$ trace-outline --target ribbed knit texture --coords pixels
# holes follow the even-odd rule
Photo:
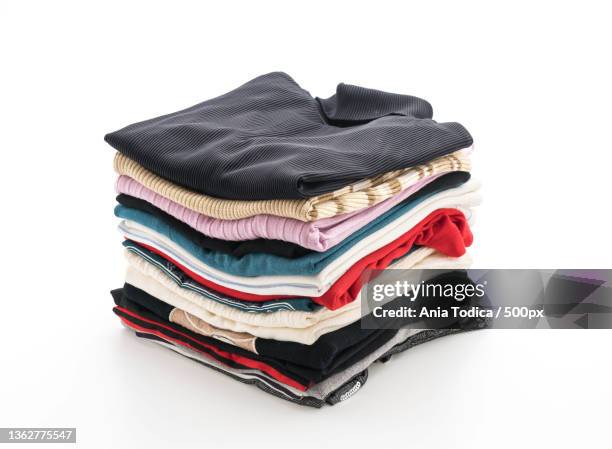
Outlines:
[[[204,235],[227,241],[267,242],[284,241],[293,243],[309,250],[324,251],[334,246],[372,220],[386,212],[424,186],[443,175],[434,175],[420,181],[397,195],[369,208],[319,220],[307,222],[290,218],[267,215],[261,215],[235,220],[225,220],[215,219],[188,209],[152,191],[128,176],[119,176],[116,183],[117,192],[121,192],[117,200],[124,205],[119,199],[129,198],[146,202],[185,223]]]
[[[106,141],[117,150],[154,174],[184,188],[218,198],[246,200],[295,199],[317,196],[334,191],[365,178],[423,163],[471,145],[473,140],[467,130],[459,123],[438,123],[432,120],[432,108],[426,101],[412,96],[394,94],[343,84],[338,86],[336,94],[325,100],[315,99],[286,74],[277,72],[261,76],[228,93],[181,111],[134,124],[105,136]]]
[[[311,221],[356,211],[375,205],[399,193],[427,177],[437,174],[454,171],[470,171],[471,167],[469,157],[465,152],[459,151],[431,161],[426,164],[385,173],[374,178],[366,179],[333,192],[304,200],[270,200],[250,201],[228,200],[215,198],[184,188],[156,175],[122,154],[117,152],[114,162],[114,168],[118,174],[130,177],[154,192],[189,209],[212,218],[227,220],[234,220],[264,214],[297,219],[303,221]]]

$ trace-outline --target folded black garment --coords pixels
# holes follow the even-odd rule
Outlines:
[[[255,385],[269,393],[298,404],[319,407],[325,403],[332,404],[345,400],[361,387],[367,376],[367,367],[372,361],[362,364],[366,371],[357,371],[355,376],[348,375],[337,387],[332,386],[326,394],[325,387],[317,393],[324,395],[317,397],[295,394],[284,385],[292,386],[305,391],[319,382],[306,382],[294,374],[286,375],[284,367],[271,358],[261,356],[237,347],[192,332],[167,320],[163,320],[160,316],[168,315],[173,307],[160,301],[152,302],[152,311],[128,300],[122,288],[112,292],[117,306],[113,311],[119,316],[141,337],[155,339],[167,345],[180,347],[184,345],[189,348],[221,362],[216,368],[209,363],[205,364],[233,377],[240,381]],[[400,342],[380,355],[374,356],[379,360],[385,362],[395,354],[418,344],[449,334],[484,327],[485,321],[478,319],[470,319],[463,323],[460,328],[427,330],[416,334]],[[360,355],[355,357],[353,362],[346,364],[339,372],[356,364],[383,345],[379,343],[374,350],[358,351]],[[444,274],[446,280],[466,278],[458,272]],[[226,366],[237,370],[231,374],[221,366]],[[200,363],[205,363],[206,358],[196,358]]]
[[[262,361],[304,385],[319,382],[357,362],[387,342],[397,333],[397,329],[361,329],[359,321],[353,324],[322,336],[312,345],[257,338],[256,345],[257,354],[226,342],[193,332],[169,320],[173,307],[130,284],[125,284],[122,289],[113,290],[112,294],[116,304],[155,323],[143,323],[141,318],[137,324],[164,332],[174,331],[172,336],[177,340],[192,344],[194,340],[254,360]],[[114,310],[117,315],[124,316],[124,312]],[[135,317],[125,317],[134,321]]]
[[[119,194],[116,198],[117,202],[121,205],[147,213],[156,217],[182,233],[196,245],[209,250],[229,254],[237,258],[253,253],[266,253],[289,259],[296,259],[315,252],[315,251],[305,248],[295,243],[278,240],[259,239],[242,241],[229,241],[207,236],[150,203],[144,200],[124,194]],[[468,181],[471,175],[467,172],[458,171],[445,174],[434,180],[405,199],[391,210],[397,208],[406,203],[412,202],[417,203],[430,196],[444,190],[457,187]]]
[[[237,381],[255,386],[266,393],[299,405],[320,408],[326,404],[333,405],[346,400],[362,389],[369,376],[368,368],[358,373],[334,390],[327,394],[322,398],[295,394],[284,385],[254,370],[240,371],[233,373],[228,370],[210,364],[200,358],[195,357],[179,351],[179,354],[228,376]],[[397,344],[377,360],[384,363],[397,354],[420,344],[448,335],[465,331],[461,329],[439,329],[437,330],[426,330],[418,333]],[[171,348],[178,346],[156,336],[145,332],[136,332],[136,336],[149,340],[153,340]]]
[[[299,395],[294,393],[281,383],[274,380],[255,370],[239,371],[234,373],[222,368],[209,363],[203,359],[179,351],[177,351],[180,355],[230,377],[235,380],[246,384],[253,385],[265,392],[276,397],[301,405],[317,408],[323,407],[326,403],[330,405],[334,405],[344,399],[343,394],[349,391],[353,391],[362,387],[368,379],[368,371],[366,370],[358,374],[324,398],[318,398],[310,396]],[[137,337],[158,342],[167,347],[174,348],[181,347],[154,335],[144,332],[135,332]]]
[[[123,288],[112,292],[116,304],[138,315],[139,325],[166,333],[170,332],[176,340],[189,344],[199,342],[204,346],[217,347],[221,350],[265,363],[304,385],[317,383],[345,369],[361,360],[392,339],[398,332],[397,328],[402,319],[388,320],[377,324],[381,327],[362,328],[362,323],[358,321],[332,332],[322,335],[313,345],[259,338],[255,338],[255,353],[229,343],[193,332],[169,320],[174,307],[129,284],[125,284]],[[448,272],[437,276],[426,282],[465,283],[467,278],[464,272]],[[474,326],[471,322],[451,319],[446,324],[450,327],[459,325],[462,329]],[[426,301],[438,301],[441,305],[450,300],[433,296]],[[122,310],[114,310],[119,315],[134,321],[134,317],[126,317]],[[412,300],[404,298],[397,298],[399,302]],[[149,323],[144,323],[142,319],[150,319]],[[392,307],[392,303],[383,307]]]
[[[159,334],[164,339],[178,343],[184,344],[188,347],[232,367],[241,369],[250,367],[239,361],[246,359],[257,362],[261,362],[272,369],[303,386],[307,386],[312,383],[307,379],[289,371],[281,364],[220,340],[198,334],[174,323],[162,319],[154,313],[128,298],[124,289],[116,289],[111,292],[116,306],[112,311],[120,318],[129,322],[130,326],[147,332]],[[231,357],[233,355],[238,355],[238,361]]]
[[[430,104],[417,97],[395,94],[344,84],[338,85],[336,94],[327,99],[314,98],[286,74],[277,72],[258,77],[230,92],[187,109],[131,125],[104,136],[111,146],[156,174],[195,191],[219,198],[247,200],[276,199],[300,199],[331,192],[354,182],[386,172],[419,164],[471,145],[473,140],[467,130],[457,122],[437,123],[431,119],[433,114]]]

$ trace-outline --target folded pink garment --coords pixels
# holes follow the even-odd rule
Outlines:
[[[123,175],[118,178],[116,188],[118,192],[142,199],[150,203],[200,232],[208,236],[225,240],[240,241],[260,238],[281,240],[295,243],[303,247],[320,252],[325,251],[339,243],[345,238],[442,175],[438,174],[423,179],[398,194],[371,207],[354,212],[309,222],[269,215],[261,215],[235,220],[224,220],[212,218],[186,208],[152,191],[128,176]]]

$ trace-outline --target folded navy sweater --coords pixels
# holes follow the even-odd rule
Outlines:
[[[275,72],[254,79],[228,93],[180,111],[131,125],[105,136],[105,140],[114,148],[156,174],[186,188],[218,198],[249,200],[274,199],[301,199],[328,193],[360,180],[386,172],[419,164],[471,145],[472,137],[460,123],[438,123],[432,120],[432,106],[418,97],[395,94],[344,84],[338,85],[336,94],[327,99],[314,98],[285,73]]]

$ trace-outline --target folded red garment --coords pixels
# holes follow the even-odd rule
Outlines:
[[[452,257],[461,257],[473,241],[473,236],[463,213],[456,209],[445,208],[437,210],[431,213],[420,222],[400,237],[359,260],[353,265],[321,296],[310,298],[315,302],[332,310],[337,309],[357,298],[363,284],[362,275],[366,270],[380,270],[388,267],[391,263],[407,254],[415,245],[433,248],[443,254]],[[284,295],[260,295],[239,291],[222,286],[200,276],[169,256],[153,247],[140,244],[171,262],[196,281],[214,290],[239,299],[256,302],[267,301],[271,299],[293,298],[296,296]]]
[[[307,390],[307,385],[304,385],[297,381],[280,372],[266,363],[236,354],[221,350],[211,345],[207,345],[195,339],[184,333],[180,333],[174,329],[170,328],[159,322],[150,320],[143,317],[130,310],[117,306],[115,309],[133,318],[132,320],[126,316],[119,317],[124,324],[135,331],[149,333],[169,342],[183,346],[202,354],[209,358],[218,359],[212,354],[236,363],[244,367],[258,370],[266,374],[280,382],[302,391]],[[182,339],[172,338],[171,333],[182,335]],[[148,323],[146,328],[136,322],[137,321]],[[208,353],[201,350],[202,347],[209,349]],[[157,327],[150,327],[154,325]]]
[[[356,263],[332,285],[330,289],[321,296],[312,300],[330,309],[334,310],[356,299],[360,292],[364,281],[362,274],[368,270],[381,270],[386,268],[394,261],[407,254],[414,245],[430,247],[445,255],[452,257],[461,257],[473,241],[473,236],[463,213],[455,209],[440,209],[433,212],[413,228],[394,241],[363,258]]]

